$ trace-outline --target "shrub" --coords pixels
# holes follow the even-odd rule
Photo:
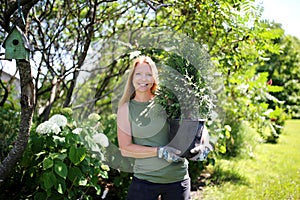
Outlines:
[[[99,115],[93,114],[84,122],[80,124],[62,115],[54,115],[47,121],[40,124],[35,128],[32,129],[28,146],[20,163],[16,168],[16,172],[8,182],[4,191],[10,191],[2,193],[2,198],[10,199],[13,198],[23,199],[27,198],[34,199],[90,199],[92,195],[100,195],[101,189],[100,181],[108,178],[109,167],[103,163],[105,149],[109,144],[107,137],[99,129]]]

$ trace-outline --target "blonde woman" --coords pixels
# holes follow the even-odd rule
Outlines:
[[[135,158],[133,179],[128,191],[127,200],[157,200],[159,196],[164,200],[183,200],[190,199],[190,180],[188,172],[188,161],[184,158],[177,156],[181,151],[168,146],[168,135],[169,127],[165,113],[161,107],[154,102],[155,92],[158,86],[158,72],[155,64],[150,57],[144,56],[140,56],[134,60],[124,91],[123,95],[119,103],[117,116],[118,130],[118,141],[121,154],[125,157],[130,157]]]

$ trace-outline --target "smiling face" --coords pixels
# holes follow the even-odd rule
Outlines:
[[[143,62],[144,63],[138,63],[135,68],[132,79],[132,82],[135,89],[135,92],[151,92],[151,89],[154,83],[154,80],[151,68],[150,67],[147,63]]]

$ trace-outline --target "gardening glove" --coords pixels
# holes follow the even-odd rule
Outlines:
[[[189,151],[192,153],[197,153],[196,155],[191,158],[189,158],[189,160],[196,161],[202,161],[206,159],[209,153],[209,152],[213,151],[213,147],[209,142],[209,136],[208,131],[206,127],[204,127],[204,130],[203,130],[200,144],[199,144],[194,148]]]
[[[181,151],[172,147],[168,146],[163,146],[165,147],[158,147],[157,152],[158,159],[159,158],[164,159],[168,162],[170,163],[173,162],[177,162],[184,161],[184,158],[179,157],[178,154],[182,153],[181,152]]]

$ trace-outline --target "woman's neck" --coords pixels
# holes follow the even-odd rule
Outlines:
[[[152,99],[154,96],[152,93],[136,93],[135,98],[134,96],[134,100],[135,100],[139,102],[146,102]]]

